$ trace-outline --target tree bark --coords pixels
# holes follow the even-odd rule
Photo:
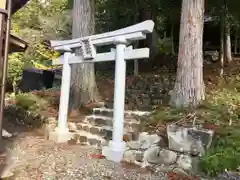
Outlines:
[[[225,26],[225,50],[224,48],[225,52],[225,58],[226,62],[232,62],[231,48],[231,44],[230,29],[230,24],[227,18],[228,16],[228,11],[227,0],[224,0],[224,5],[225,23],[224,22]]]
[[[139,42],[139,47],[144,47],[146,46],[150,48],[150,55],[149,59],[152,60],[155,58],[158,52],[157,41],[158,35],[155,29],[154,29],[152,33],[147,35],[147,38],[144,40]],[[149,7],[149,5],[146,1],[142,1],[142,3],[139,8],[139,22],[151,19],[155,22],[157,18],[157,9],[153,8],[154,7]]]
[[[172,22],[171,31],[171,43],[172,45],[171,46],[172,54],[175,54],[174,39],[174,22]]]
[[[71,92],[70,96],[71,98],[70,105],[71,110],[73,109],[77,109],[84,105],[88,103],[97,101],[98,96],[98,92],[96,83],[95,76],[94,64],[87,63],[85,64],[76,64],[72,65],[72,71]],[[73,21],[72,34],[72,38],[82,37],[94,34],[95,30],[95,19],[94,0],[74,0],[73,9]],[[75,51],[76,55],[82,55],[79,49]]]
[[[237,54],[238,52],[238,38],[237,31],[235,35],[234,49],[234,53]]]
[[[134,19],[134,23],[137,23],[138,19],[139,14],[138,16],[139,8],[139,1],[137,0],[134,1],[135,5],[135,12]],[[139,74],[139,63],[138,59],[135,59],[134,62],[134,76],[138,76]],[[135,45],[136,49],[138,46],[138,41]]]
[[[228,22],[226,22],[226,24],[225,29],[226,27],[225,34],[225,42],[226,40],[225,45],[225,57],[227,62],[232,62],[232,58],[231,47],[231,43],[230,30],[230,26]]]
[[[205,99],[205,88],[203,78],[203,39],[204,5],[204,0],[183,0],[182,3],[181,21],[180,30],[179,48],[178,59],[178,64],[177,75],[175,85],[173,90],[171,94],[171,99],[170,104],[176,107],[186,107],[190,106],[194,107],[200,104],[201,101]]]
[[[224,26],[225,28],[225,18],[224,7],[222,7],[221,17],[219,18],[221,18],[220,21],[220,29],[221,27],[220,32],[220,49],[219,58],[221,66],[220,72],[220,76],[223,76],[224,66],[225,53],[224,51],[225,43],[224,38],[225,30]]]

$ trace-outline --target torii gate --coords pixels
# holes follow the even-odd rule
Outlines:
[[[118,30],[106,33],[84,37],[71,40],[57,41],[51,41],[51,45],[55,50],[64,52],[63,56],[56,60],[53,60],[53,64],[56,65],[63,64],[62,78],[60,102],[59,108],[58,125],[55,131],[55,135],[57,136],[58,142],[65,142],[72,138],[69,132],[67,123],[68,115],[69,95],[70,91],[71,71],[71,65],[77,63],[92,63],[108,61],[116,61],[115,66],[115,76],[114,99],[113,128],[113,139],[109,142],[109,146],[104,148],[103,152],[107,159],[117,162],[121,161],[126,145],[123,140],[124,130],[124,115],[125,93],[126,65],[126,60],[142,59],[149,58],[149,48],[132,49],[131,45],[129,49],[125,47],[135,41],[145,39],[147,33],[152,33],[154,27],[154,23],[152,20],[148,20],[141,23]],[[116,50],[104,53],[96,53],[96,47],[113,44],[116,44]],[[76,56],[71,52],[77,48],[81,48],[82,56]]]

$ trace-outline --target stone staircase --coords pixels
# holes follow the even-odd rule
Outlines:
[[[91,145],[101,147],[99,146],[106,145],[107,141],[108,141],[112,139],[113,124],[113,111],[112,109],[102,108],[94,108],[91,115],[85,117],[83,120],[75,122],[70,122],[68,123],[70,132],[73,133],[73,138],[71,141],[78,144]],[[140,131],[141,127],[139,120],[137,120],[136,116],[144,116],[149,114],[149,112],[137,111],[125,111],[125,118],[124,129],[125,133],[124,136],[131,140],[135,140],[138,139],[138,135]]]

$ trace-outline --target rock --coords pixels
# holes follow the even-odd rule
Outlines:
[[[224,172],[226,173],[220,174],[217,178],[217,180],[239,180],[240,178],[240,173],[228,172]]]
[[[195,155],[200,154],[200,155],[204,154],[205,150],[209,148],[211,144],[213,135],[213,130],[190,128],[181,127],[176,125],[168,125],[167,128],[167,132],[169,143],[169,149],[176,150],[174,151],[186,152],[191,153]]]
[[[129,142],[137,139],[135,136],[135,134],[131,132],[125,132],[123,136],[123,140],[126,142]]]
[[[2,136],[5,137],[9,138],[13,136],[12,134],[8,132],[4,129],[2,129]]]
[[[212,140],[212,139],[214,132],[213,130],[203,129],[189,128],[188,131],[188,136],[191,136],[192,138],[196,140],[196,139],[200,141],[202,144],[202,148],[203,146],[206,150],[207,149],[211,146]]]
[[[167,166],[162,164],[160,165],[156,165],[155,168],[155,172],[166,172],[173,171],[176,167],[178,165],[173,164],[175,165],[171,165]]]
[[[218,51],[204,51],[204,61],[206,61],[208,63],[216,62],[219,58],[219,54]]]
[[[128,143],[127,141],[127,146],[128,148],[133,150],[137,150],[141,149],[141,145],[140,141],[129,141]]]
[[[76,125],[76,123],[70,122],[68,124],[70,130],[77,131],[78,129]]]
[[[205,152],[205,150],[202,143],[198,138],[196,141],[192,143],[190,151],[192,154],[193,155],[197,156],[196,155],[202,156]]]
[[[139,141],[141,144],[141,149],[147,149],[151,147],[152,145],[156,144],[160,144],[160,142],[162,139],[161,137],[156,134],[149,135],[147,132],[143,132],[141,133],[140,133],[139,137]]]
[[[149,135],[147,132],[141,132],[139,136],[139,140],[137,141],[131,141],[127,142],[127,147],[130,147],[128,148],[138,150],[140,149],[145,150],[149,148],[154,145],[159,145],[162,140],[162,138],[156,134]]]
[[[192,164],[193,164],[192,162],[192,158],[188,155],[180,155],[177,161],[177,165],[184,170],[191,171],[193,167]]]
[[[56,123],[57,121],[56,117],[50,117],[48,118],[47,119],[47,123],[52,124]]]
[[[169,150],[163,149],[158,146],[154,146],[156,147],[152,147],[145,151],[143,159],[143,162],[146,162],[154,164],[160,164],[169,165],[175,163],[177,159],[177,153]]]
[[[143,153],[142,151],[134,150],[129,150],[125,151],[123,156],[123,160],[130,163],[135,163],[135,161],[142,161],[143,157]]]

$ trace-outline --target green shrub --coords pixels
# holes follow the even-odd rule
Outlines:
[[[21,53],[14,53],[9,56],[8,67],[8,78],[10,81],[12,83],[14,92],[16,92],[16,88],[20,80],[21,80],[24,67],[24,61],[23,54]]]
[[[207,100],[203,104],[201,108],[202,112],[201,117],[206,121],[212,121],[213,123],[218,125],[216,130],[216,134],[211,147],[202,158],[200,162],[200,166],[203,172],[210,176],[214,176],[219,173],[223,173],[226,169],[236,171],[240,164],[240,121],[240,93],[239,89],[240,85],[239,77],[237,74],[236,76],[232,76],[220,81],[219,88],[213,91],[207,95]]]
[[[172,43],[170,38],[166,37],[165,38],[159,39],[158,40],[158,47],[161,53],[170,54],[172,53]]]
[[[217,136],[215,137],[211,147],[201,159],[200,164],[200,166],[203,172],[210,176],[214,176],[218,174],[219,173],[223,173],[226,169],[229,170],[235,170],[239,167],[240,163],[240,136],[239,127],[223,127],[225,128],[220,128],[217,133]]]
[[[186,115],[187,111],[187,110],[180,108],[164,107],[158,109],[153,113],[152,118],[159,121],[167,122],[171,122],[176,121],[182,118]]]
[[[27,110],[40,110],[45,108],[47,104],[47,101],[43,99],[41,99],[37,96],[30,93],[23,93],[16,95],[15,99],[16,101],[16,105]]]

